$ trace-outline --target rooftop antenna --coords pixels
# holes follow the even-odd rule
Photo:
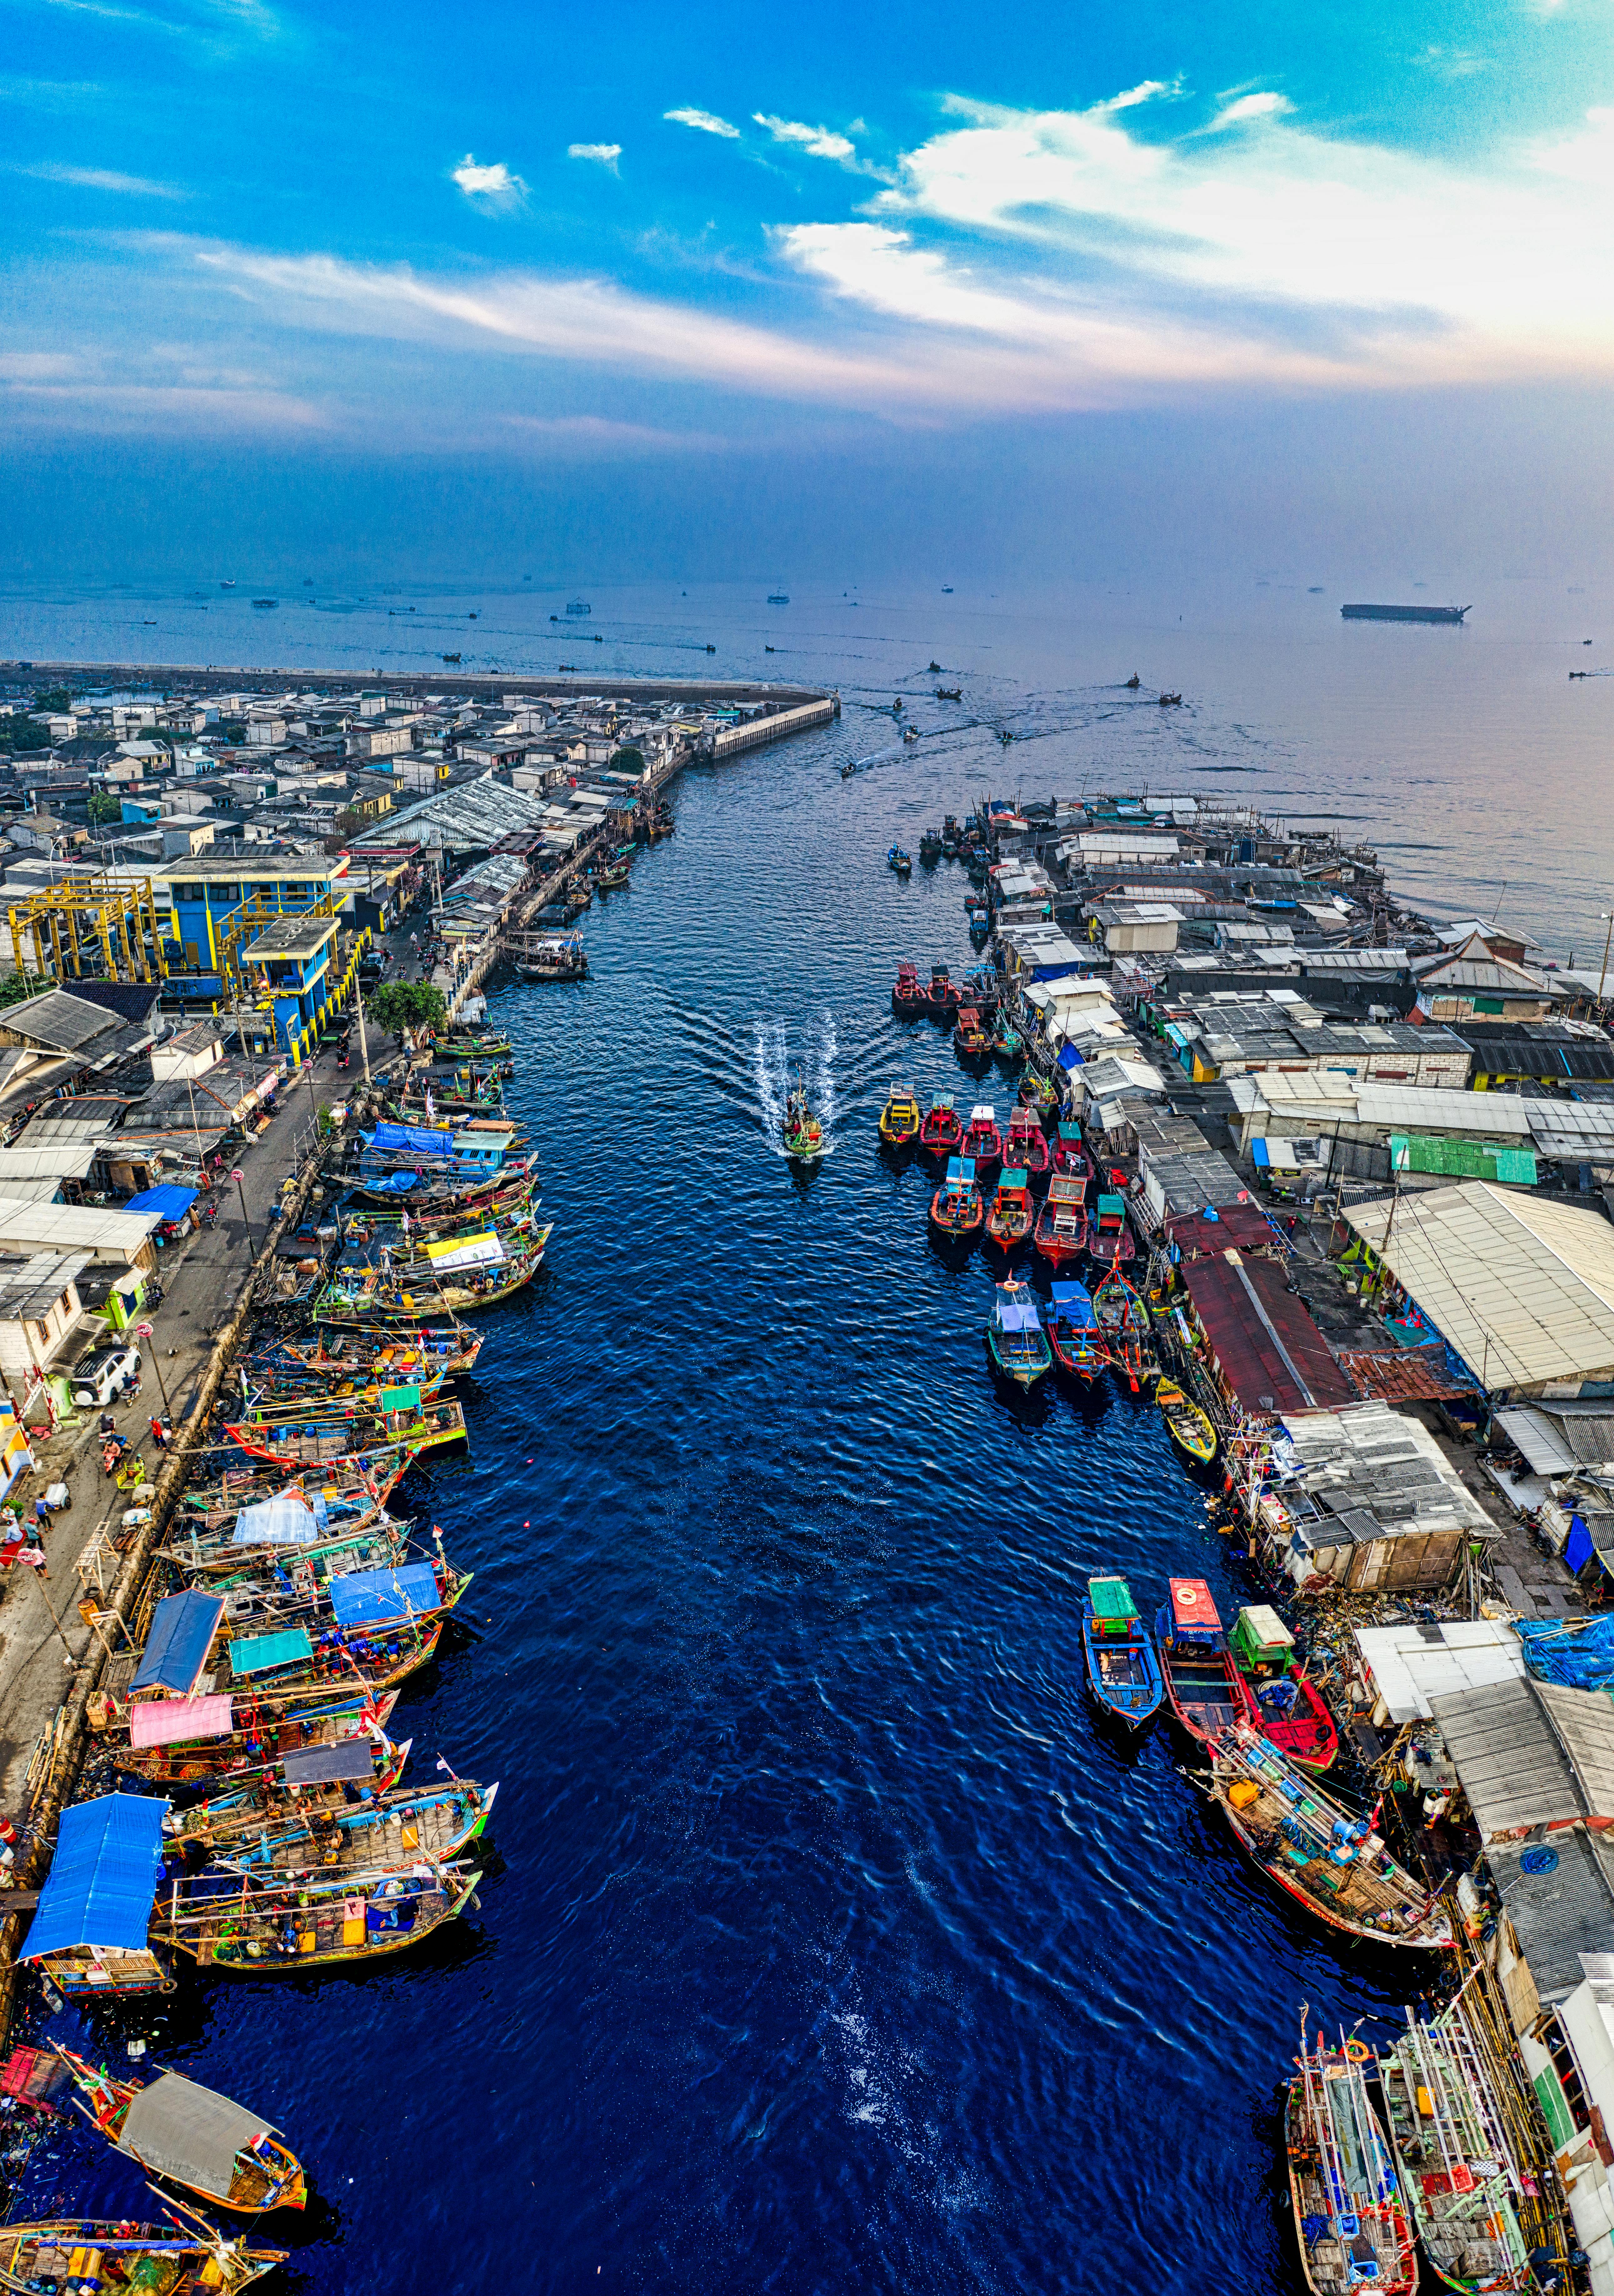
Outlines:
[[[1508,881],[1504,878],[1502,883],[1502,887],[1497,898],[1496,905],[1493,914],[1492,924],[1495,926],[1499,916],[1500,908],[1507,888]]]

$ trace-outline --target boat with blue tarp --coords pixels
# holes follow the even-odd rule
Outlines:
[[[1109,1359],[1091,1296],[1081,1283],[1070,1279],[1052,1284],[1050,1306],[1045,1324],[1057,1362],[1062,1369],[1088,1384],[1104,1369]]]
[[[1135,1728],[1151,1718],[1165,1697],[1165,1683],[1155,1648],[1124,1578],[1118,1576],[1091,1577],[1083,1610],[1083,1636],[1088,1678],[1093,1695],[1105,1710]]]
[[[1004,1379],[1029,1390],[1052,1367],[1053,1356],[1049,1339],[1043,1329],[1035,1300],[1028,1285],[1012,1278],[994,1286],[994,1299],[987,1329],[988,1346],[994,1368]]]
[[[18,1959],[37,1967],[68,1999],[87,1999],[173,1990],[168,1965],[151,1948],[148,1933],[153,1895],[161,1872],[167,1800],[117,1792],[63,1808],[52,1861]]]

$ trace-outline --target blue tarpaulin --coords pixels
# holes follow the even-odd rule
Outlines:
[[[1514,1621],[1514,1628],[1523,1644],[1527,1668],[1538,1679],[1593,1692],[1614,1687],[1614,1615],[1603,1614],[1582,1627],[1569,1628],[1561,1621]]]
[[[114,1794],[66,1808],[62,1814],[57,1847],[21,1959],[28,1960],[82,1946],[131,1950],[144,1948],[161,1864],[161,1827],[169,1802],[136,1795]]]
[[[1565,1565],[1572,1575],[1577,1575],[1591,1559],[1595,1548],[1588,1528],[1577,1514],[1571,1517],[1571,1526],[1564,1551]]]
[[[1084,1064],[1083,1055],[1074,1045],[1066,1044],[1061,1050],[1058,1056],[1058,1066],[1067,1072],[1073,1072],[1075,1068]]]
[[[377,1125],[367,1144],[374,1148],[386,1152],[448,1154],[453,1152],[454,1136],[449,1131],[384,1123]]]
[[[415,1171],[398,1171],[381,1176],[365,1183],[375,1193],[407,1193],[416,1186],[419,1177]]]
[[[197,1685],[225,1607],[224,1598],[194,1590],[160,1600],[153,1612],[150,1636],[131,1686],[131,1693],[161,1688],[180,1696],[188,1696]]]
[[[310,1659],[313,1646],[308,1633],[301,1629],[285,1629],[235,1638],[231,1646],[232,1676],[239,1680],[292,1663]]]
[[[344,1628],[400,1620],[440,1607],[441,1599],[432,1566],[425,1562],[340,1575],[332,1580],[330,1590],[333,1609],[338,1623]]]
[[[120,1209],[130,1213],[155,1212],[164,1222],[176,1224],[184,1218],[196,1199],[197,1191],[169,1184],[152,1187],[129,1199]]]

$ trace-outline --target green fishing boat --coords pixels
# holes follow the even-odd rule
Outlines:
[[[802,1165],[819,1162],[825,1152],[826,1143],[822,1122],[810,1107],[804,1084],[799,1078],[787,1098],[782,1126],[783,1147],[787,1157]]]

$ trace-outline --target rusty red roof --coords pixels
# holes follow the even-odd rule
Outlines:
[[[1279,1261],[1235,1250],[1183,1260],[1180,1270],[1196,1314],[1215,1354],[1220,1374],[1244,1412],[1270,1414],[1314,1408],[1330,1409],[1356,1399],[1355,1392],[1304,1303],[1287,1289],[1286,1270]]]

